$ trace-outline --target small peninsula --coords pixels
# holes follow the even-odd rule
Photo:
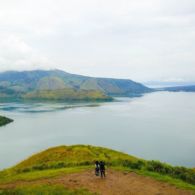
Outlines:
[[[13,122],[13,120],[9,118],[2,116],[0,116],[0,127],[8,124],[12,122]]]

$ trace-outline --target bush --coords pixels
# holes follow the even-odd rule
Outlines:
[[[142,168],[145,164],[143,161],[139,160],[135,162],[134,162],[127,160],[123,160],[122,162],[122,166],[134,169],[138,169],[138,170],[142,169]]]
[[[146,165],[147,170],[160,173],[163,174],[171,174],[172,172],[173,171],[171,166],[164,163],[162,163],[158,161],[148,161],[147,163],[147,167]]]
[[[192,169],[188,169],[184,167],[174,167],[173,172],[173,176],[177,178],[181,179],[189,183],[194,184],[195,184],[195,173]]]
[[[47,164],[41,164],[39,165],[34,166],[33,165],[32,170],[44,170],[49,168]]]
[[[186,182],[191,184],[195,184],[195,172],[191,169],[190,169],[183,167],[173,167],[164,163],[162,163],[158,161],[148,161],[147,164],[146,169],[149,171],[156,172],[161,174],[165,174],[175,178],[180,179]]]

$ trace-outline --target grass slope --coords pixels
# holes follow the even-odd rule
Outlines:
[[[23,96],[24,99],[50,100],[66,100],[70,101],[75,100],[106,100],[104,101],[112,100],[112,98],[104,94],[100,91],[90,90],[80,90],[68,88],[64,88],[66,89],[47,90],[42,90],[38,91],[30,92],[24,95]]]
[[[125,161],[136,162],[140,159],[138,159],[132,156],[119,152],[110,149],[99,147],[80,145],[74,145],[72,146],[61,146],[49,149],[40,153],[34,155],[26,160],[25,160],[12,168],[11,170],[15,172],[26,172],[34,170],[52,169],[68,167],[72,167],[85,166],[93,165],[94,161],[97,160],[103,160],[109,165],[121,165]]]
[[[43,184],[38,184],[40,185],[22,186],[17,187],[14,189],[9,189],[4,191],[0,191],[0,195],[92,195],[95,194],[88,191],[89,190],[82,189],[78,189],[72,190],[64,188],[64,186],[63,185],[59,185]]]
[[[12,122],[13,122],[13,120],[3,116],[0,116],[0,126],[3,126]]]
[[[29,181],[55,177],[60,175],[72,173],[86,170],[94,168],[94,160],[101,160],[105,161],[107,166],[113,169],[124,171],[133,171],[141,175],[149,176],[161,181],[165,181],[177,186],[181,188],[193,190],[195,193],[195,170],[183,167],[174,167],[170,165],[156,161],[146,161],[120,152],[105,148],[101,147],[97,147],[85,145],[75,145],[71,146],[61,146],[49,149],[34,155],[15,166],[9,169],[0,172],[0,185],[12,182],[21,181]],[[26,189],[19,188],[20,192],[21,191]],[[43,189],[46,190],[47,186]]]

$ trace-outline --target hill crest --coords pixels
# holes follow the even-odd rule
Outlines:
[[[121,195],[131,191],[133,186],[135,187],[133,191],[135,193],[142,188],[142,194],[145,194],[149,188],[156,191],[150,191],[150,194],[156,194],[160,189],[167,193],[164,194],[193,194],[189,191],[181,190],[162,182],[162,181],[167,182],[180,188],[189,189],[195,192],[195,186],[194,188],[195,181],[194,177],[195,173],[193,169],[182,167],[174,167],[158,161],[148,161],[131,156],[127,154],[106,148],[87,145],[74,145],[70,146],[62,146],[50,148],[32,156],[13,167],[0,172],[0,191],[13,193],[19,191],[23,194],[27,194],[27,192],[33,192],[30,194],[36,194],[35,191],[42,192],[42,191],[48,194],[52,194],[52,190],[57,189],[55,185],[57,184],[61,184],[71,189],[75,187],[84,187],[92,192],[98,192],[97,183],[101,189],[103,182],[110,185],[103,188],[100,194],[117,194],[121,191]],[[94,175],[94,160],[102,160],[106,162],[106,170],[108,177],[102,180]],[[157,180],[161,181],[157,187]],[[116,184],[120,179],[120,185]],[[55,187],[51,188],[50,183]],[[147,186],[142,184],[146,182]],[[50,187],[49,187],[44,184],[49,184]],[[113,184],[113,188],[109,186]],[[132,184],[129,187],[128,183]],[[135,186],[135,179],[137,184]],[[118,186],[114,188],[115,184]]]

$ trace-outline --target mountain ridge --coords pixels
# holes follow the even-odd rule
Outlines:
[[[45,90],[51,90],[52,92],[55,90],[69,89],[76,90],[79,94],[88,91],[94,91],[102,93],[103,98],[97,97],[104,100],[106,95],[108,97],[113,96],[129,96],[140,95],[144,93],[150,92],[153,90],[145,86],[140,83],[135,82],[129,79],[123,79],[105,78],[85,76],[70,73],[57,69],[52,70],[44,70],[22,71],[6,71],[0,73],[0,97],[11,97],[13,96],[18,97],[22,97],[29,93]],[[69,100],[68,94],[64,93],[62,97],[65,97],[66,95]],[[64,98],[59,97],[60,100]],[[95,100],[95,97],[91,98]],[[82,98],[85,99],[85,97]]]

